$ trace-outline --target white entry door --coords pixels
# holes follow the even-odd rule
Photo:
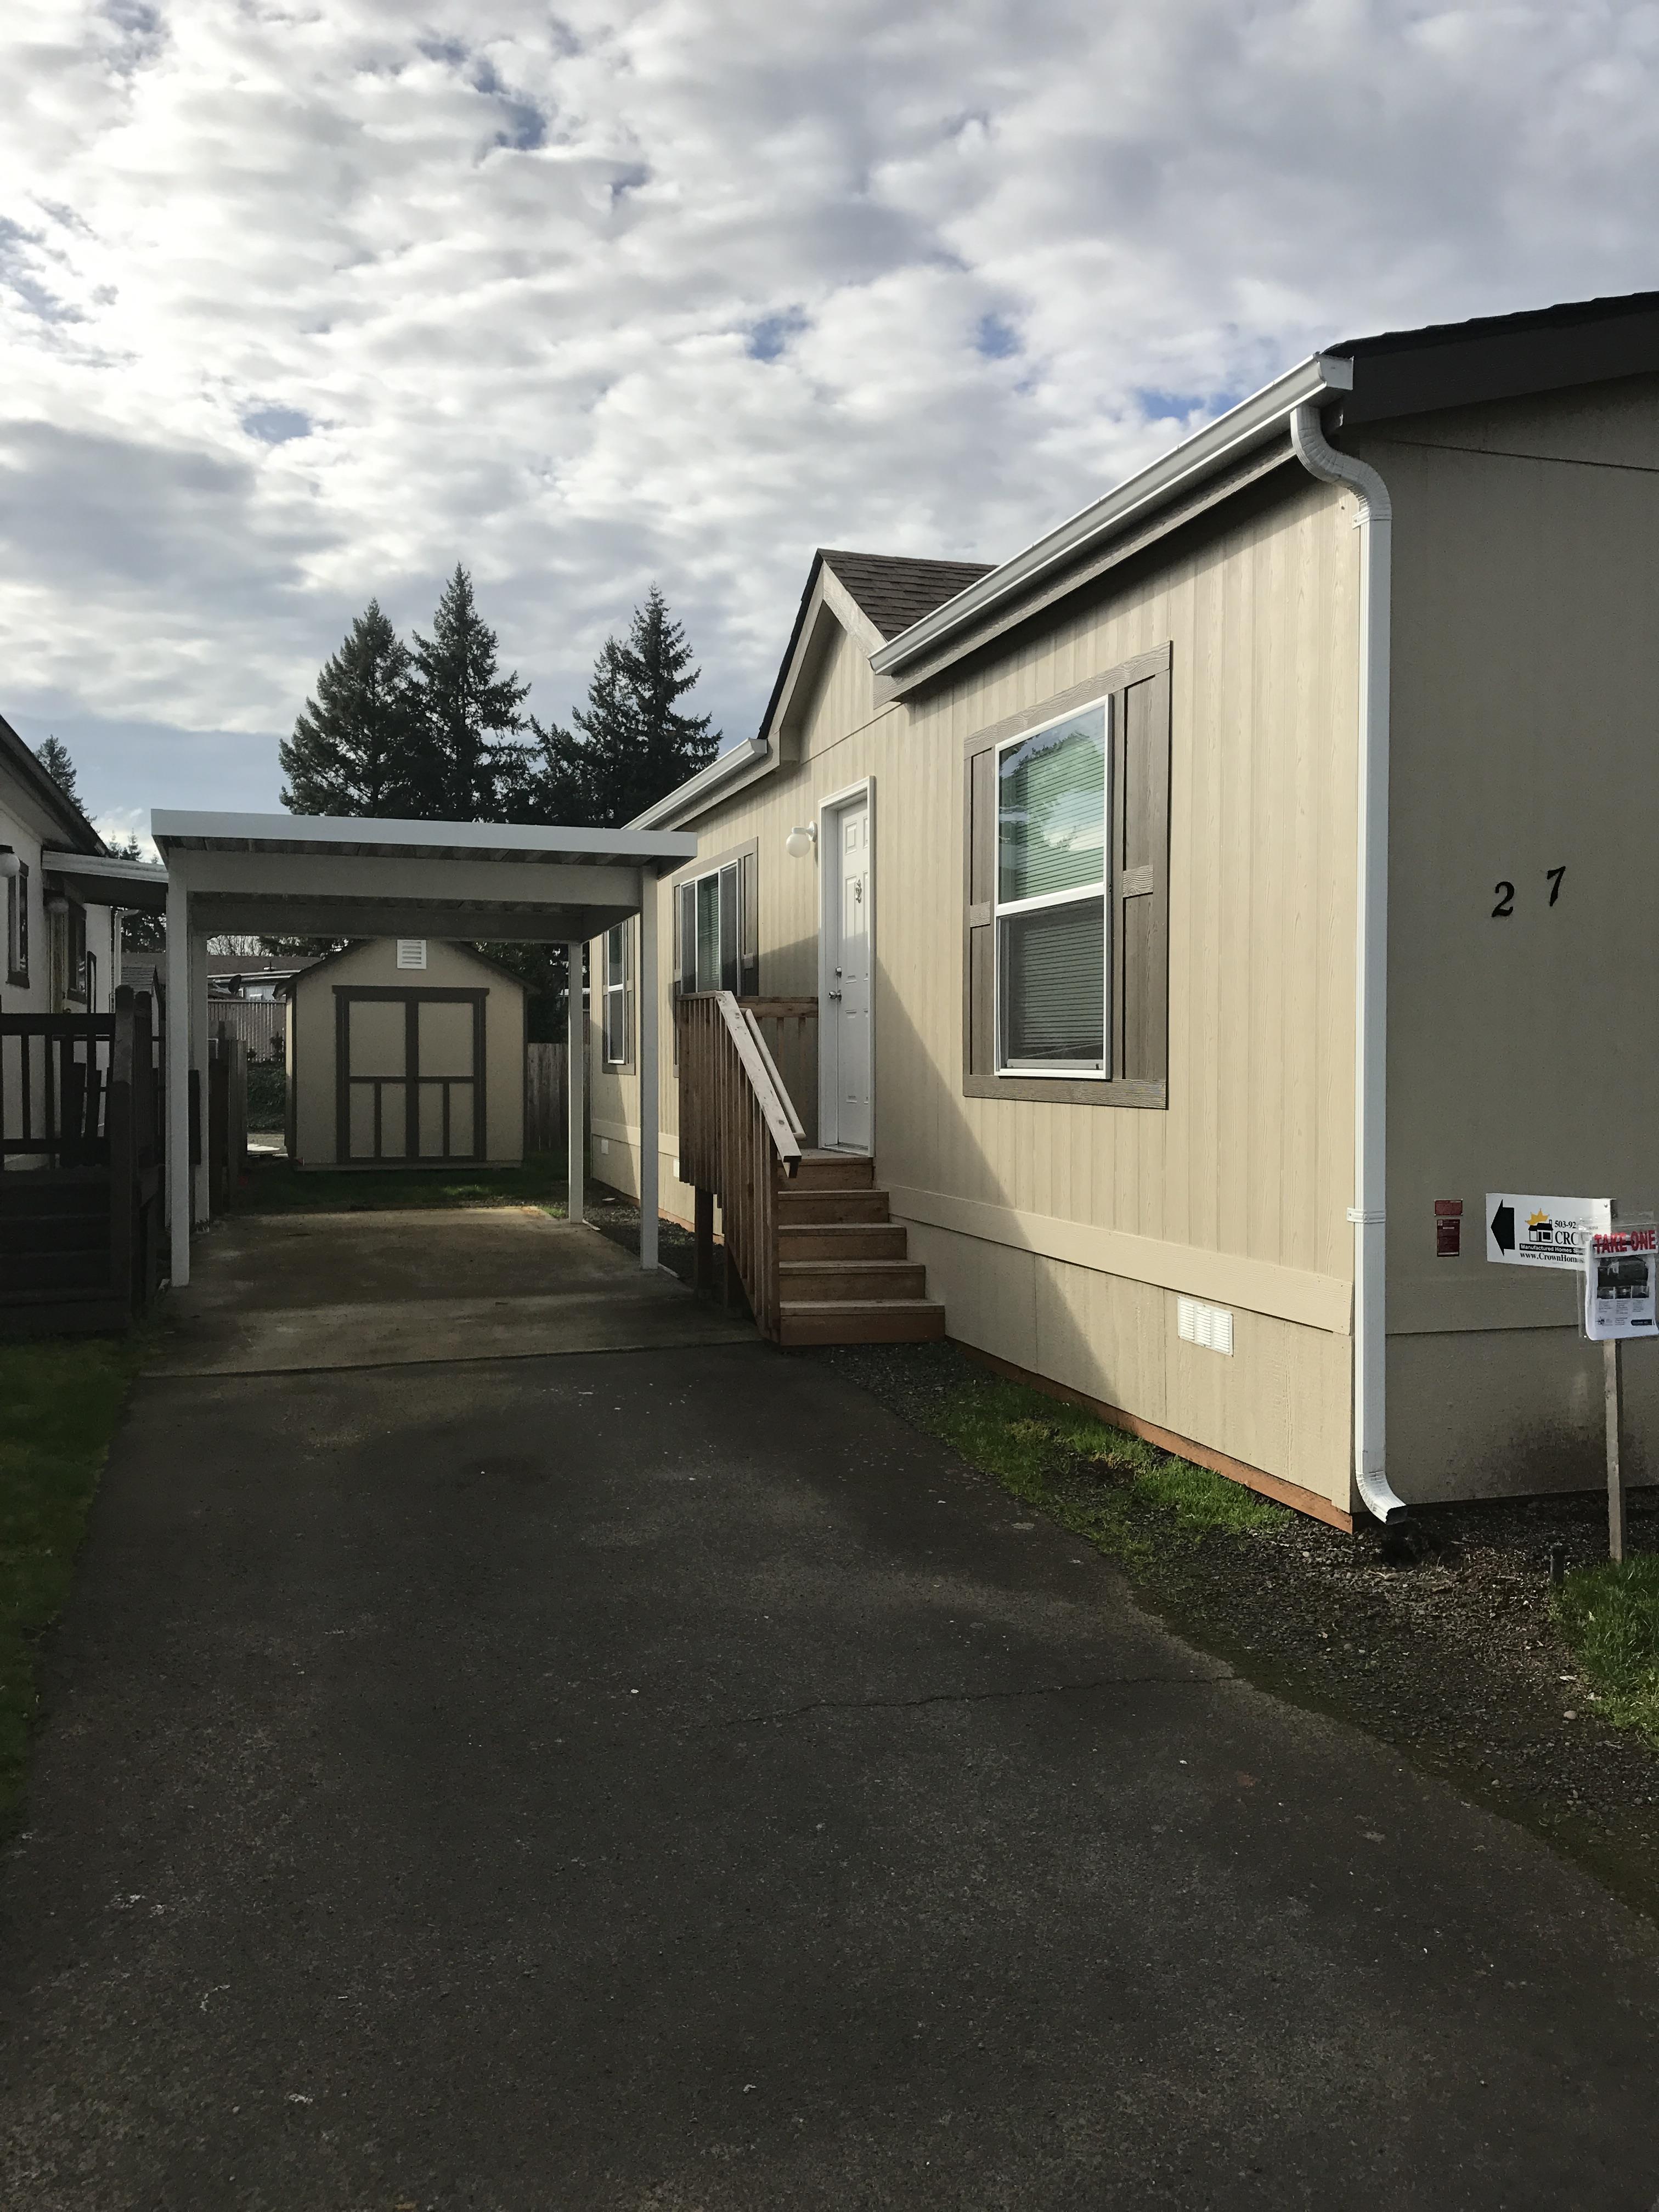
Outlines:
[[[826,824],[834,833],[824,839],[832,875],[826,889],[826,951],[824,994],[820,1027],[825,1048],[821,1141],[826,1145],[867,1152],[872,1146],[872,1051],[871,931],[873,886],[868,798],[865,795],[829,812]]]

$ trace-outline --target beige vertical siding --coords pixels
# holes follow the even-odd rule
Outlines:
[[[380,939],[354,946],[339,958],[300,977],[293,988],[289,1055],[295,1143],[301,1165],[337,1165],[337,1067],[334,993],[336,987],[486,989],[484,1068],[487,1158],[496,1164],[519,1161],[524,1155],[524,992],[514,979],[476,957],[463,945],[429,940],[425,971],[398,970],[395,940]]]
[[[1389,1419],[1393,1481],[1407,1498],[1559,1489],[1601,1479],[1601,1352],[1579,1340],[1573,1276],[1540,1281],[1485,1261],[1483,1200],[1490,1188],[1659,1201],[1655,1098],[1659,1098],[1659,945],[1652,911],[1655,822],[1659,819],[1659,380],[1642,380],[1420,420],[1367,434],[1362,450],[1384,473],[1397,514],[1390,852]],[[1637,1347],[1626,1358],[1633,1450],[1641,1460],[1659,1409],[1659,1351]],[[1463,1255],[1436,1259],[1435,1199],[1464,1200]],[[1493,919],[1496,884],[1516,885],[1513,915]],[[1565,865],[1560,897],[1551,908],[1547,870]]]
[[[878,705],[864,643],[847,636],[826,659],[800,720],[800,757],[698,823],[704,860],[757,837],[763,993],[817,991],[819,867],[787,857],[783,838],[829,795],[869,777],[874,783],[877,1158],[956,1336],[1346,1506],[1349,1504],[1353,871],[1358,566],[1350,508],[1334,491],[1288,471],[1235,519],[1176,544],[915,702]],[[1170,1103],[1167,1112],[965,1098],[961,1086],[963,756],[967,737],[1012,714],[1041,716],[1045,702],[1139,653],[1168,646],[1173,658]],[[592,1088],[599,1177],[634,1192],[637,1110],[633,1076],[603,1075]],[[1231,1359],[1179,1340],[1175,1310],[1182,1291],[1229,1304],[1237,1316]],[[672,1180],[675,1077],[664,1052],[664,1210],[688,1218],[692,1194]],[[662,972],[672,976],[672,900],[663,901]]]

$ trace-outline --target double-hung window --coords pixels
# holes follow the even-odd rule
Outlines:
[[[30,871],[27,864],[20,863],[16,873],[6,878],[7,981],[11,986],[27,987],[30,975],[29,911]]]
[[[603,995],[603,1047],[605,1064],[621,1067],[630,1063],[632,1033],[632,923],[613,925],[605,937]]]
[[[681,994],[725,989],[744,997],[758,993],[758,937],[755,886],[758,850],[754,847],[721,858],[708,868],[680,882],[676,890],[676,989]]]
[[[1168,939],[1170,651],[1167,646],[1127,661],[1028,712],[974,734],[966,746],[963,1089],[966,1096],[1137,1107],[1167,1105],[1169,1013]]]
[[[1109,1074],[1108,928],[1106,881],[1108,814],[1107,736],[1109,699],[1000,747],[997,754],[996,980],[999,1070],[1101,1078]]]

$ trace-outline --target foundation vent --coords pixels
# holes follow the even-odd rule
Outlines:
[[[1184,1296],[1178,1298],[1178,1331],[1182,1340],[1226,1356],[1232,1356],[1234,1349],[1234,1316],[1231,1310],[1210,1305]]]

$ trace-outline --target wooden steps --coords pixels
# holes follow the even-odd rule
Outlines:
[[[926,1340],[945,1335],[945,1308],[926,1296],[926,1267],[908,1258],[907,1230],[890,1220],[887,1193],[875,1186],[873,1161],[870,1157],[816,1151],[803,1155],[797,1175],[778,1192],[779,1342],[786,1346]]]

